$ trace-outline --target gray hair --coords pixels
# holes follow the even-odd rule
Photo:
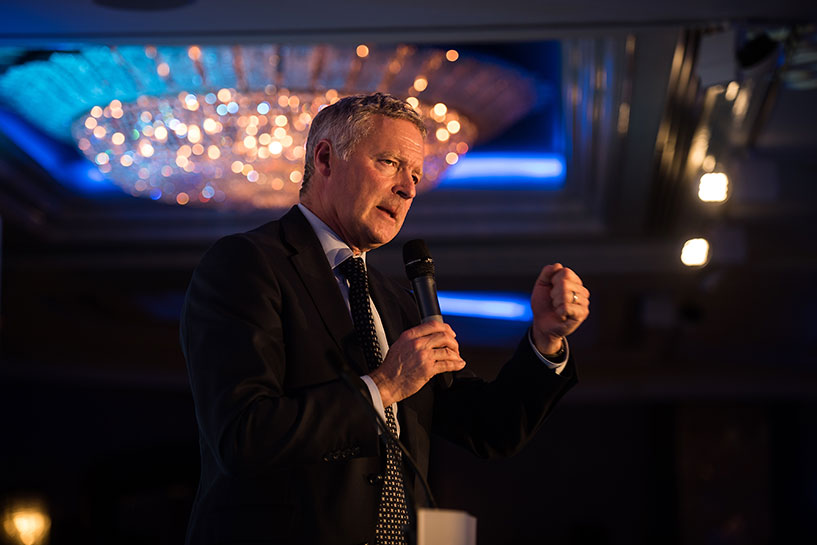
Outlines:
[[[377,92],[369,95],[358,95],[345,97],[335,103],[324,108],[313,118],[307,140],[303,182],[300,192],[304,196],[315,168],[314,163],[314,154],[317,143],[326,138],[332,143],[334,151],[344,160],[348,159],[355,146],[372,128],[371,118],[378,115],[410,121],[417,127],[424,139],[427,133],[424,122],[417,112],[408,103],[391,95]]]

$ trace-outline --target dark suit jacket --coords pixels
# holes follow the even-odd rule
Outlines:
[[[367,373],[364,355],[356,341],[352,321],[316,234],[296,207],[280,219],[250,232],[221,239],[206,253],[193,275],[182,314],[181,333],[200,433],[201,479],[188,530],[188,544],[247,543],[357,544],[373,542],[382,460],[381,445],[371,412],[364,406],[359,392],[369,393],[359,376]],[[525,338],[493,383],[458,375],[448,389],[435,379],[399,405],[401,439],[416,458],[421,472],[426,474],[432,430],[484,457],[509,455],[519,449],[539,427],[555,402],[576,382],[572,361],[560,376],[539,362]],[[391,344],[402,332],[420,321],[411,293],[369,268],[370,290]],[[348,369],[354,388],[338,378],[338,369]],[[418,502],[424,497],[414,481]]]

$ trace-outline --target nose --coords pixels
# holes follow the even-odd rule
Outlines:
[[[412,175],[408,172],[403,172],[399,178],[393,189],[394,192],[403,199],[413,199],[416,194],[416,187]]]

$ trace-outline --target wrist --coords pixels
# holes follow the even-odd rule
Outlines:
[[[564,337],[559,335],[554,335],[547,333],[538,332],[536,328],[532,328],[532,336],[534,344],[541,355],[542,354],[546,359],[557,358],[564,355],[565,349]]]
[[[388,407],[394,403],[394,398],[388,386],[388,381],[386,381],[382,374],[374,370],[369,375],[380,393],[381,400],[384,407]]]
[[[560,363],[564,361],[566,356],[567,351],[566,346],[566,342],[563,337],[559,348],[556,352],[550,353],[544,353],[543,357],[548,360],[555,363]]]

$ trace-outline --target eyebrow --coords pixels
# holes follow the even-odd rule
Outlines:
[[[396,151],[386,149],[381,151],[375,152],[374,157],[378,158],[386,158],[384,157],[392,158],[396,160],[402,165],[406,165],[408,161],[405,156]],[[412,170],[412,174],[418,176],[418,183],[423,176],[422,166],[418,169]],[[423,160],[424,162],[425,157],[424,155]]]

